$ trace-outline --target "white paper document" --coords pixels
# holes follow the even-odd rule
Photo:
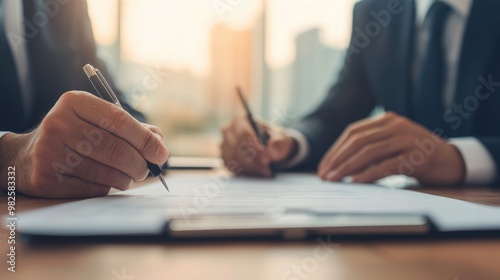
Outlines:
[[[163,230],[166,222],[173,217],[186,219],[199,215],[237,215],[254,214],[263,215],[272,219],[290,212],[311,213],[319,215],[356,214],[415,214],[427,216],[433,221],[439,231],[446,232],[476,230],[500,230],[500,207],[485,206],[416,192],[408,190],[393,189],[376,185],[347,184],[323,182],[316,175],[296,174],[280,174],[274,179],[262,179],[238,177],[231,177],[226,173],[215,171],[208,175],[179,175],[166,177],[171,192],[166,191],[158,182],[136,189],[102,197],[64,204],[21,214],[19,221],[20,232],[31,234],[64,235],[149,234],[157,234]]]

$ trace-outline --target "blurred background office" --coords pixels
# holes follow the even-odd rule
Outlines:
[[[335,79],[343,63],[344,53],[350,38],[352,11],[355,0],[318,0],[312,1],[287,0],[88,0],[89,11],[100,56],[105,60],[119,86],[124,92],[132,105],[146,114],[152,123],[159,126],[165,133],[167,144],[175,156],[218,156],[219,126],[242,109],[235,93],[237,83],[245,89],[255,111],[261,117],[276,124],[285,125],[307,113],[320,102]]]

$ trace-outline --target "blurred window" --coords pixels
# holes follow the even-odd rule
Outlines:
[[[165,132],[167,144],[175,155],[218,156],[219,126],[234,115],[243,111],[235,95],[235,86],[240,85],[244,88],[257,114],[269,121],[279,124],[288,124],[313,109],[321,100],[339,72],[350,34],[352,9],[355,0],[315,0],[311,1],[295,0],[151,0],[88,0],[89,11],[100,56],[105,60],[120,88],[135,107],[145,113],[152,123],[160,127]]]

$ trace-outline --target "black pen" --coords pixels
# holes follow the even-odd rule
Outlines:
[[[114,104],[122,108],[123,108],[120,103],[114,92],[104,77],[98,69],[87,63],[83,68],[83,70],[101,98]],[[149,170],[152,175],[160,180],[164,187],[169,191],[169,189],[162,175],[162,171],[159,166],[148,161],[146,161]]]
[[[241,88],[241,87],[237,86],[236,90],[243,105],[247,114],[248,121],[249,121],[251,125],[254,132],[261,143],[264,147],[267,147],[269,139],[267,135],[264,134],[257,124],[250,109],[250,107],[245,97]],[[274,176],[275,172],[272,166],[273,165],[270,166],[271,170],[271,175]]]

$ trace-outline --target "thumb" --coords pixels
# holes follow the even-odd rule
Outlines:
[[[163,134],[156,132],[158,131],[152,130],[151,130],[156,137],[160,140],[163,141]]]
[[[151,131],[159,140],[163,140],[164,136],[163,132],[162,131],[159,127],[153,125],[142,123],[142,125]]]
[[[166,147],[165,143],[163,142],[164,136],[163,132],[162,131],[159,127],[152,125],[144,123],[142,123],[143,126],[152,132],[154,136],[158,138],[162,144],[162,145]],[[167,148],[167,160],[169,159],[170,153]]]
[[[273,139],[269,142],[268,149],[268,153],[271,161],[274,162],[281,162],[286,160],[289,156],[293,148],[293,140],[289,139],[285,137],[278,137],[280,138]]]

